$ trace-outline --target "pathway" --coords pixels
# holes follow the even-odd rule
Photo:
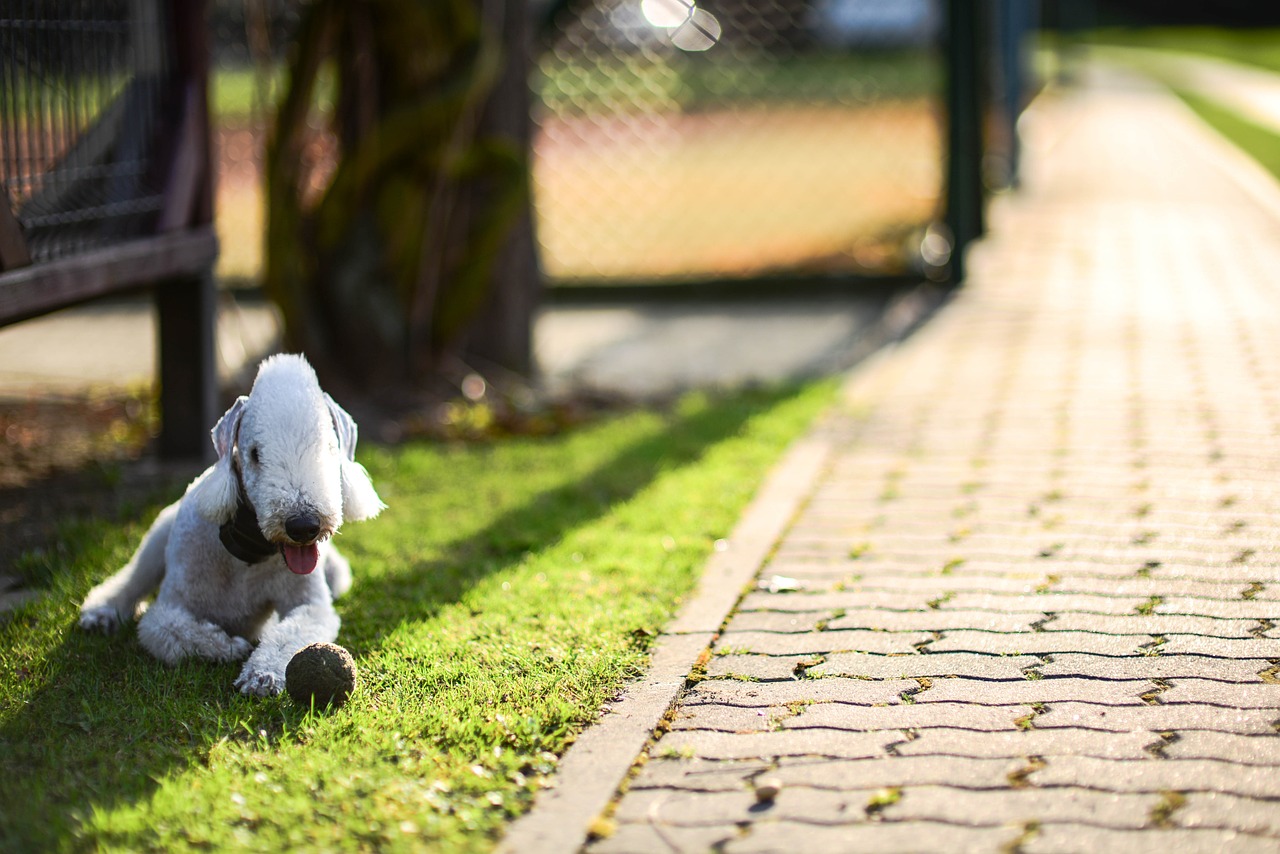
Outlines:
[[[975,250],[965,291],[917,335],[852,372],[843,404],[776,471],[725,551],[713,560],[701,593],[658,644],[654,674],[612,707],[566,756],[559,786],[511,829],[506,851],[579,851],[591,826],[587,852],[759,851],[1276,851],[1280,844],[1280,414],[1280,186],[1214,135],[1168,93],[1127,82],[1043,99],[1029,118],[1026,188],[996,205],[991,237]],[[604,818],[596,817],[676,691],[680,697]]]

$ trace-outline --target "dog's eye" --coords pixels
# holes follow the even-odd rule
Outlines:
[[[261,465],[261,454],[259,446],[251,446],[249,450],[249,458],[252,465],[257,466]]]

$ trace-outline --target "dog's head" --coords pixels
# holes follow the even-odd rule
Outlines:
[[[333,535],[345,520],[355,521],[375,517],[384,507],[363,467],[354,460],[358,429],[350,416],[321,389],[313,370],[301,355],[277,355],[263,361],[249,395],[238,399],[213,428],[212,439],[219,458],[198,494],[198,510],[218,526],[230,522],[245,502],[251,507],[264,539],[279,547],[291,570],[301,573],[311,572],[319,556],[315,545]]]

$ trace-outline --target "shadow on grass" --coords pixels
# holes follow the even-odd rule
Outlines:
[[[400,624],[426,622],[479,581],[562,539],[566,534],[602,516],[649,485],[658,473],[694,463],[711,447],[740,433],[752,415],[773,408],[794,395],[798,388],[789,386],[777,390],[747,392],[725,399],[689,415],[672,419],[666,429],[634,442],[582,478],[540,493],[533,499],[500,515],[475,535],[443,547],[437,555],[413,563],[405,570],[374,579],[359,579],[344,607],[344,636],[354,652],[364,654],[378,649],[381,637]]]
[[[238,667],[192,662],[170,669],[149,658],[138,645],[132,629],[110,639],[86,635],[73,628],[78,604],[90,585],[139,540],[143,526],[124,531],[101,524],[84,526],[79,536],[62,536],[54,560],[61,569],[52,570],[52,592],[0,625],[0,685],[7,694],[0,702],[0,851],[98,847],[99,840],[82,838],[80,826],[95,811],[147,800],[165,776],[205,762],[214,746],[225,739],[270,743],[298,727],[305,714],[285,699],[265,700],[242,697],[230,688]],[[538,495],[492,519],[479,533],[443,545],[434,560],[415,563],[407,572],[377,579],[360,578],[344,605],[347,625],[343,638],[358,655],[377,647],[377,629],[430,618],[483,578],[609,512],[611,507],[636,495],[661,472],[693,463],[710,447],[739,433],[752,416],[785,402],[797,389],[741,394],[686,415],[672,417],[663,430],[631,442],[584,477]],[[128,837],[133,845],[146,838],[145,828]]]

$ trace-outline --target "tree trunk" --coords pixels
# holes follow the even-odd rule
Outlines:
[[[492,286],[485,304],[463,340],[462,357],[467,361],[492,363],[527,377],[533,373],[533,324],[543,285],[539,269],[531,205],[526,204],[513,225],[507,240],[494,260]],[[529,4],[522,2],[486,3],[484,21],[491,32],[499,33],[504,47],[504,68],[481,117],[480,134],[509,140],[519,151],[531,152],[530,90],[527,77],[531,62],[532,27],[529,18]]]
[[[529,201],[528,18],[523,0],[315,0],[308,6],[290,65],[291,75],[267,152],[268,213],[267,290],[281,306],[289,345],[305,351],[321,372],[351,388],[402,393],[421,387],[450,358],[461,354],[526,374],[531,368],[530,327],[539,289]],[[315,106],[326,67],[336,70],[335,103],[330,114],[319,113],[337,155],[330,171],[308,163],[316,152]]]

